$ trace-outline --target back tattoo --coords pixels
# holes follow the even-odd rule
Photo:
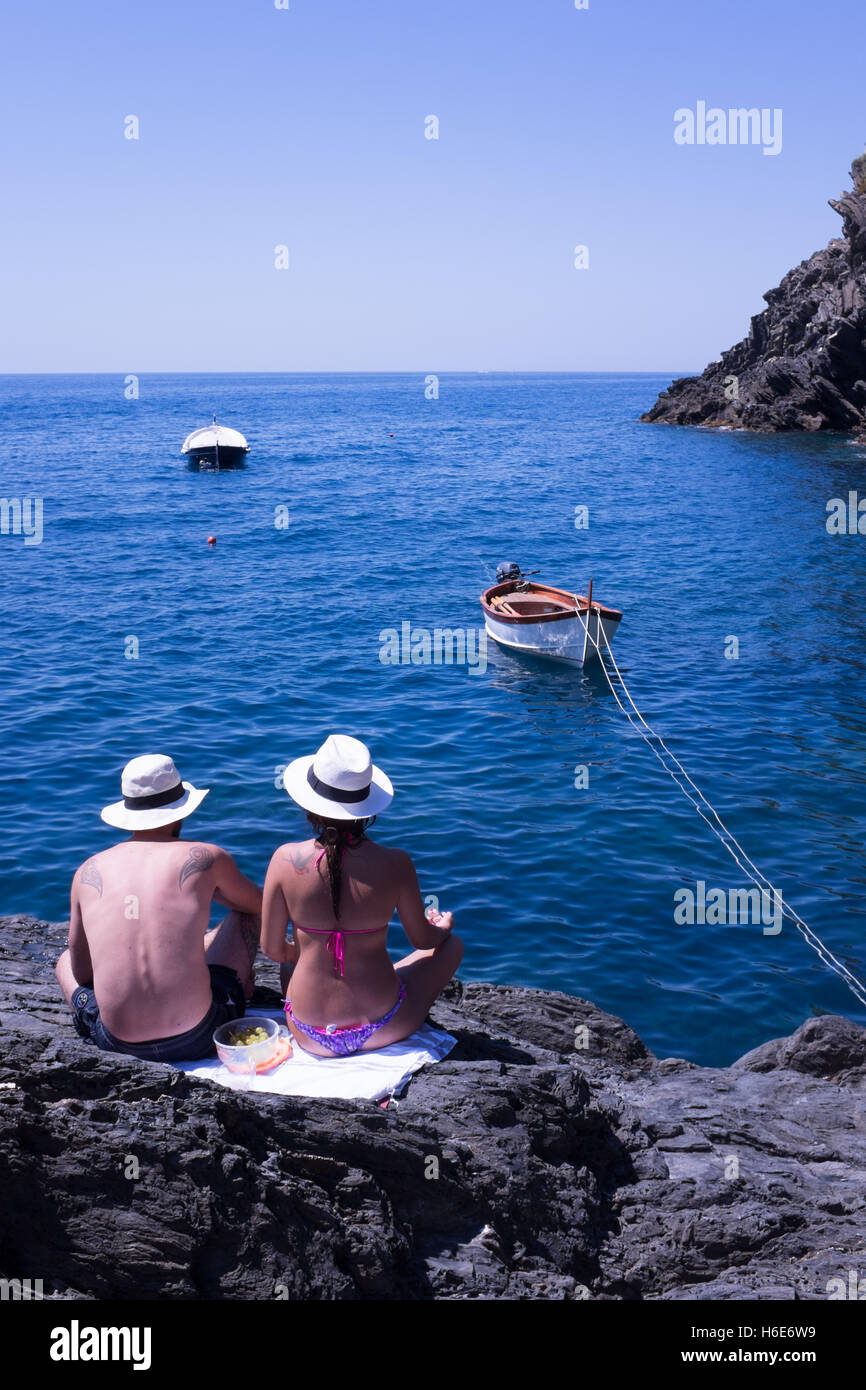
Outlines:
[[[93,887],[101,898],[103,891],[103,880],[95,859],[89,859],[85,865],[81,874],[81,882]]]
[[[190,850],[189,855],[179,871],[178,884],[180,889],[188,879],[196,874],[204,872],[211,868],[215,860],[215,856],[208,850],[200,845],[193,845]]]
[[[308,847],[300,846],[293,846],[282,856],[291,863],[297,872],[302,874],[308,872],[314,854],[314,850]]]

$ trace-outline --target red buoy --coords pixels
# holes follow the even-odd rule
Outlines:
[[[210,535],[207,539],[208,546],[214,546],[216,543],[216,538],[214,535]]]

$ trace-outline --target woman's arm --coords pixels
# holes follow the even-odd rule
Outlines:
[[[262,910],[261,948],[268,957],[277,962],[296,962],[298,957],[297,943],[286,940],[286,929],[291,918],[281,879],[281,872],[278,862],[282,851],[277,851],[270,862],[265,881]]]
[[[440,947],[448,940],[453,924],[452,914],[439,914],[437,919],[442,925],[434,925],[425,914],[415,867],[409,854],[403,851],[393,851],[398,857],[398,887],[397,912],[410,943],[418,949],[428,950]]]

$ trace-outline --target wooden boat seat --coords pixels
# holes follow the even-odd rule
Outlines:
[[[569,611],[569,605],[554,599],[537,595],[529,594],[515,596],[506,604],[502,605],[504,611],[508,611],[517,616],[539,615],[563,611]]]
[[[554,613],[574,611],[574,605],[556,598],[531,592],[519,593],[504,595],[495,595],[490,600],[490,606],[495,610],[514,617],[529,617]]]

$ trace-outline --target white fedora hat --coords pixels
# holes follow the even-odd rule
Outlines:
[[[163,755],[144,755],[131,760],[123,770],[121,780],[122,800],[105,807],[101,813],[101,819],[111,826],[129,830],[148,830],[171,824],[189,815],[198,808],[210,789],[197,789],[190,783],[182,781],[171,758]]]
[[[288,765],[283,776],[284,788],[294,801],[304,809],[326,818],[345,820],[356,820],[377,814],[390,804],[394,794],[391,782],[382,770],[373,765],[369,750],[363,742],[346,735],[330,735],[315,755],[298,758]]]

